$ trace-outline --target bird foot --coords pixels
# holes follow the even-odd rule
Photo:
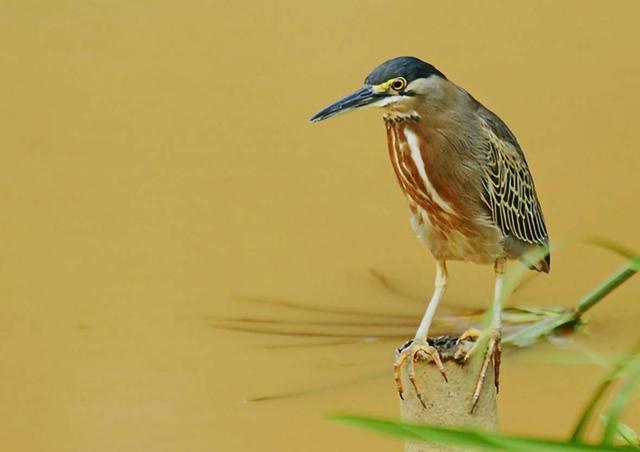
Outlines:
[[[396,386],[399,396],[404,401],[404,393],[402,381],[402,368],[405,362],[409,359],[409,366],[407,374],[410,381],[415,391],[417,398],[425,409],[426,405],[423,399],[415,378],[415,362],[420,359],[430,359],[437,367],[444,380],[448,381],[444,367],[439,353],[437,349],[429,344],[425,341],[416,341],[415,339],[405,343],[401,348],[397,349],[396,358],[394,365],[394,374]]]
[[[499,383],[501,352],[501,333],[499,329],[493,328],[488,331],[489,337],[487,347],[480,370],[480,372],[472,395],[471,412],[473,413],[477,405],[485,382],[489,364],[493,361],[494,373],[494,382],[497,393],[499,390]],[[472,338],[476,338],[476,342],[470,350],[464,355],[464,363],[468,362],[470,358],[483,342],[479,339],[483,333],[475,329],[471,329],[461,335],[459,340]]]
[[[482,331],[478,329],[474,328],[470,328],[461,334],[458,340],[460,342],[471,339],[476,340],[482,335]]]

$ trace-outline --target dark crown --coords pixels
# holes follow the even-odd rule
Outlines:
[[[434,75],[444,78],[447,77],[432,65],[414,57],[404,56],[391,59],[385,62],[373,70],[365,79],[365,84],[373,85],[377,85],[395,77],[404,77],[408,83],[419,78],[427,78]]]

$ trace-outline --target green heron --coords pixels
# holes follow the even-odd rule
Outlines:
[[[532,176],[521,148],[515,136],[501,119],[432,65],[413,57],[399,57],[387,61],[373,70],[365,79],[364,86],[313,116],[309,122],[316,122],[362,107],[381,107],[386,128],[389,155],[395,174],[412,212],[410,222],[418,237],[432,253],[436,261],[435,289],[414,338],[399,350],[394,367],[396,384],[401,399],[403,395],[401,375],[403,364],[409,363],[408,376],[420,401],[424,404],[414,378],[414,363],[419,357],[429,356],[447,379],[438,352],[428,341],[429,327],[447,286],[447,260],[458,260],[493,265],[496,277],[491,325],[487,333],[489,340],[472,400],[472,407],[476,405],[489,363],[494,364],[497,390],[500,355],[500,302],[506,259],[519,259],[530,268],[549,273],[548,235]],[[539,249],[541,258],[532,260],[525,256],[533,249]],[[460,337],[479,336],[479,331],[470,331]]]

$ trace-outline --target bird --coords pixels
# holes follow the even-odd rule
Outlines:
[[[429,330],[438,306],[442,300],[448,284],[447,261],[461,261],[493,266],[495,279],[490,325],[485,331],[471,330],[461,335],[459,339],[477,338],[486,333],[486,349],[472,398],[472,413],[477,403],[489,364],[493,362],[497,392],[501,349],[501,299],[503,292],[506,261],[519,260],[532,270],[550,273],[549,236],[531,172],[522,149],[515,136],[503,120],[431,64],[412,56],[401,56],[385,61],[366,76],[363,86],[314,115],[308,122],[314,123],[356,110],[372,107],[381,108],[386,131],[388,151],[395,176],[411,210],[410,223],[416,235],[431,253],[436,261],[435,287],[414,337],[398,350],[394,366],[394,376],[399,396],[403,399],[402,367],[408,364],[407,374],[422,405],[426,406],[415,380],[414,362],[423,357],[430,357],[446,381],[446,375],[439,353],[428,341]]]

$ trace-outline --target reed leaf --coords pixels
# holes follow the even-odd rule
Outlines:
[[[455,429],[416,424],[356,415],[336,415],[330,416],[331,420],[403,438],[409,440],[427,442],[445,446],[475,450],[492,451],[503,451],[507,450],[513,452],[528,451],[571,452],[598,451],[612,451],[633,450],[628,447],[596,445],[574,442],[563,442],[554,440],[524,437],[467,429]]]
[[[597,405],[602,399],[613,382],[617,380],[622,373],[635,358],[640,348],[640,342],[637,342],[629,353],[615,363],[606,375],[602,378],[583,411],[574,429],[571,440],[575,442],[579,442],[583,439],[590,421],[591,421]]]
[[[640,356],[635,355],[626,366],[627,370],[627,374],[622,385],[614,397],[604,415],[607,420],[605,425],[605,429],[602,438],[602,444],[613,444],[613,440],[619,432],[620,420],[621,416],[628,404],[631,400],[637,386],[640,381]]]

